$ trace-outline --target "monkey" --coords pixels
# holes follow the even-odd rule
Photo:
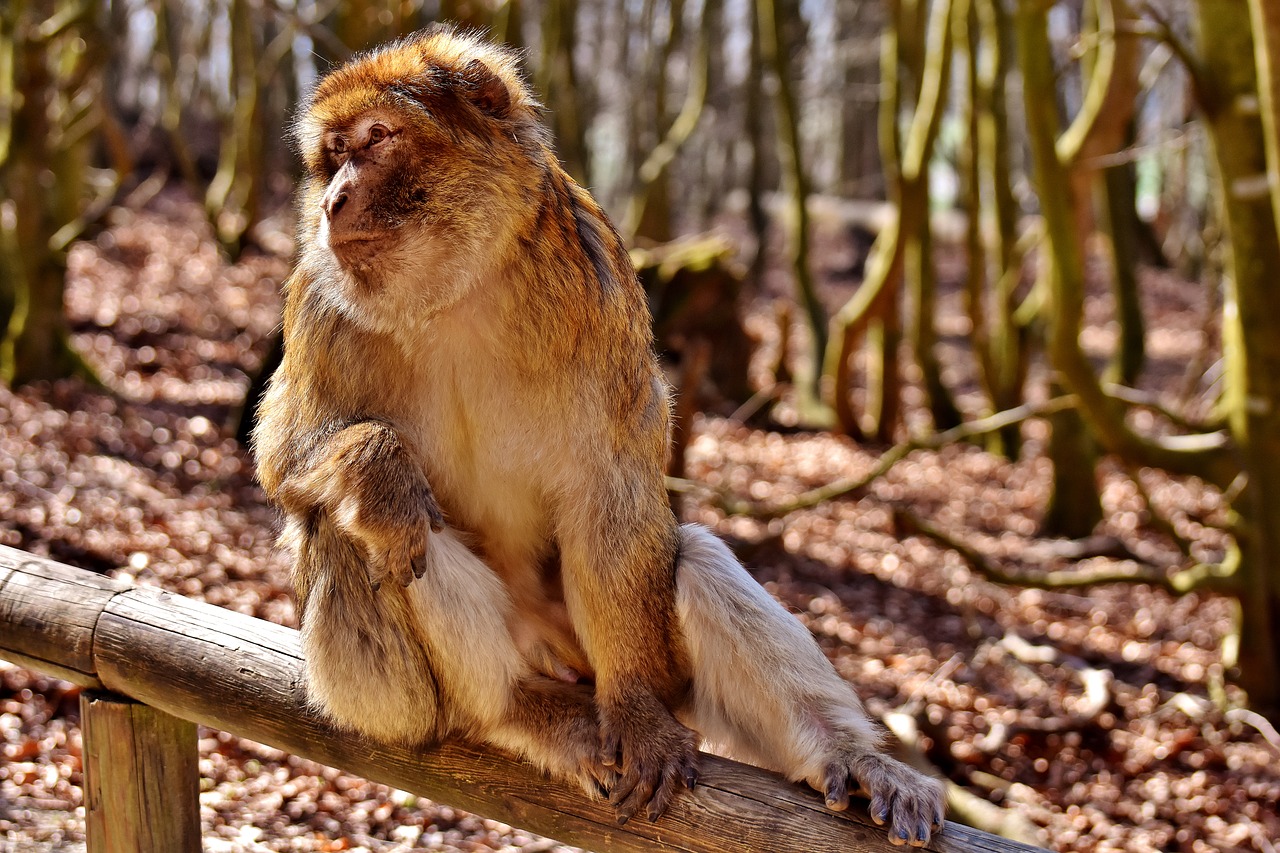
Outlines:
[[[923,845],[944,824],[942,786],[885,753],[878,728],[803,625],[766,592],[707,527],[677,522],[667,499],[663,474],[670,436],[669,389],[654,354],[649,308],[620,236],[593,197],[562,170],[514,54],[477,34],[439,25],[360,55],[322,77],[300,107],[292,133],[306,170],[298,194],[300,248],[284,287],[284,357],[266,392],[253,440],[260,484],[283,513],[311,700],[337,724],[377,742],[423,744],[454,737],[490,743],[609,800],[621,823],[640,813],[657,820],[683,788],[696,786],[700,745],[809,783],[838,811],[860,790],[895,844]]]

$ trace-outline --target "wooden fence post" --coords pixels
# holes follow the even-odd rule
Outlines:
[[[118,695],[86,691],[81,697],[84,794],[88,853],[200,853],[202,847],[198,797],[199,781],[196,724]]]

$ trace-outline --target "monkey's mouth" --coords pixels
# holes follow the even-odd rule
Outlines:
[[[331,233],[328,241],[330,250],[342,265],[367,265],[371,262],[388,247],[387,234],[370,231],[351,231],[337,234]]]
[[[363,232],[350,232],[338,234],[331,233],[329,239],[330,248],[335,250],[354,244],[368,244],[384,239],[385,235],[375,232]]]

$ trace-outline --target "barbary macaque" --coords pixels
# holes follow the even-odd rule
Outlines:
[[[895,843],[923,844],[943,821],[942,786],[883,753],[877,728],[803,626],[766,593],[708,529],[674,520],[662,477],[669,439],[669,391],[653,353],[648,306],[619,236],[596,202],[561,169],[512,54],[478,37],[440,26],[369,52],[323,77],[299,113],[295,135],[307,169],[300,195],[300,253],[285,290],[285,356],[264,401],[254,439],[261,483],[285,514],[311,697],[336,723],[379,741],[424,743],[452,736],[491,743],[609,798],[623,822],[642,810],[653,820],[696,778],[700,743],[808,783],[838,810],[860,789]]]

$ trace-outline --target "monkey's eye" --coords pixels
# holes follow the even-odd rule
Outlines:
[[[346,140],[339,136],[335,136],[330,143],[330,150],[336,154],[341,154],[347,152],[347,145]]]
[[[376,145],[388,138],[390,134],[389,129],[380,124],[374,124],[369,131],[369,139],[368,144],[371,146]]]

